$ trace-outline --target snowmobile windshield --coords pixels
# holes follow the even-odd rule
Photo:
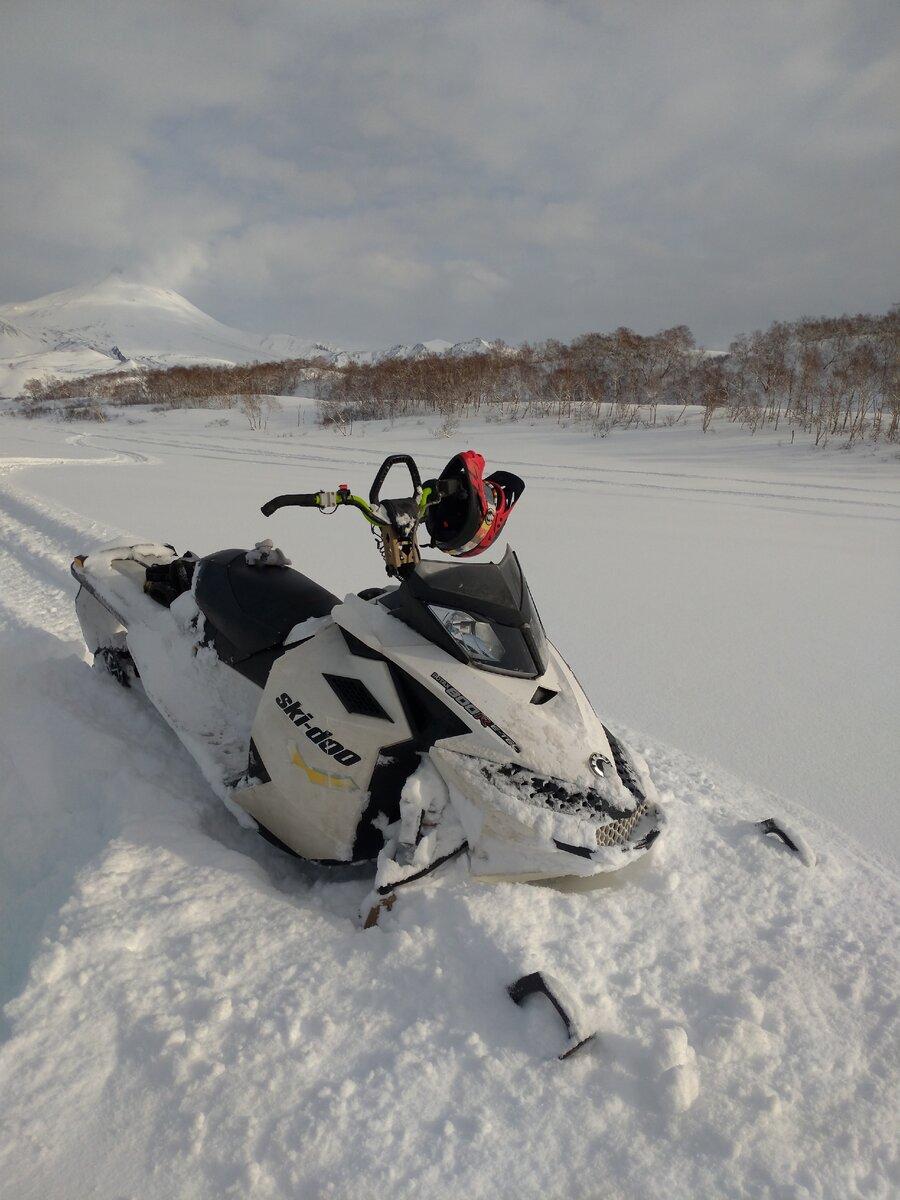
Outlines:
[[[544,631],[516,555],[508,548],[501,563],[446,563],[431,561],[421,561],[400,588],[382,601],[395,615],[458,658],[482,669],[534,678],[545,673],[547,666],[547,649]]]

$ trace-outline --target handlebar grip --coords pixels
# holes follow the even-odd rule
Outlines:
[[[313,494],[286,494],[273,498],[261,506],[261,511],[267,518],[278,509],[289,506],[306,507],[319,507],[319,493]]]
[[[370,489],[369,498],[370,504],[378,504],[380,499],[380,488],[393,465],[403,464],[407,466],[412,480],[414,493],[422,485],[417,465],[411,455],[405,454],[395,454],[387,457],[382,464]]]

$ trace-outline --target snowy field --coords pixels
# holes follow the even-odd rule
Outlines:
[[[13,1200],[60,1198],[405,1196],[886,1198],[900,1193],[897,1104],[900,1081],[900,964],[898,960],[900,712],[900,462],[896,449],[815,452],[789,435],[680,427],[593,437],[575,426],[464,424],[452,441],[433,437],[435,421],[357,426],[349,439],[317,427],[309,405],[291,399],[259,433],[237,412],[132,413],[97,427],[0,419],[0,819],[2,823],[0,997],[6,1004],[0,1051],[0,1177]],[[547,628],[604,719],[646,755],[670,818],[665,835],[633,873],[592,891],[468,883],[450,873],[406,894],[376,930],[362,931],[356,913],[370,883],[364,871],[333,876],[286,858],[235,824],[161,720],[84,661],[68,567],[72,556],[118,539],[166,541],[199,554],[272,536],[300,568],[340,595],[379,582],[381,567],[364,524],[349,512],[258,514],[270,495],[347,484],[362,493],[387,452],[412,451],[426,476],[467,445],[525,478],[528,489],[507,526]],[[505,985],[537,968],[564,980],[597,1038],[561,1063],[564,1032],[548,1005],[512,1006]],[[777,814],[811,847],[807,862],[756,832],[752,821]]]

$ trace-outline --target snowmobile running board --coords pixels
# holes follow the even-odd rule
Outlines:
[[[567,1048],[557,1056],[560,1061],[569,1057],[595,1037],[595,1033],[585,1034],[580,1030],[573,1014],[574,1007],[561,984],[555,979],[540,972],[534,972],[521,977],[507,988],[509,996],[517,1006],[521,1006],[530,995],[541,994],[546,996],[557,1012],[564,1024],[569,1040]],[[560,997],[564,997],[568,1004],[567,1008]],[[552,988],[547,980],[552,980]]]

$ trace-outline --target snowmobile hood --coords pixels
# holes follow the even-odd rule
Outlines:
[[[475,670],[469,661],[424,639],[408,622],[398,620],[379,602],[366,602],[352,595],[332,611],[335,621],[349,633],[426,686],[446,708],[464,721],[470,732],[452,738],[454,750],[500,762],[511,761],[544,777],[564,780],[574,788],[597,788],[610,803],[623,810],[632,808],[634,793],[623,776],[625,757],[620,771],[610,736],[560,654],[547,643],[547,668],[539,677]],[[653,785],[641,775],[641,792]]]

